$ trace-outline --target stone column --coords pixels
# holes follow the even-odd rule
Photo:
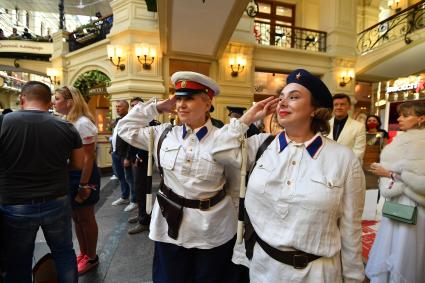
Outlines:
[[[69,46],[67,42],[68,37],[69,33],[60,29],[59,31],[53,34],[52,37],[53,47],[53,51],[51,59],[52,66],[51,67],[57,70],[59,74],[56,79],[60,81],[59,85],[61,86],[65,85],[69,85],[68,73],[66,70],[65,54],[66,56],[69,52]]]
[[[163,98],[165,93],[162,65],[162,53],[160,49],[160,39],[157,13],[147,11],[147,6],[144,0],[116,0],[111,2],[114,17],[113,22],[113,26],[110,33],[107,37],[109,44],[119,46],[124,50],[122,63],[126,65],[124,70],[117,69],[111,62],[110,67],[114,69],[112,83],[108,90],[111,95],[111,101],[123,99],[130,99],[137,96],[147,99],[152,97]],[[156,53],[155,57],[150,69],[144,69],[142,65],[138,60],[135,53],[135,48],[142,45],[151,49],[155,49]]]
[[[357,33],[359,33],[368,28],[374,25],[379,22],[379,0],[360,0],[358,1],[357,12]]]
[[[222,56],[218,61],[218,72],[217,81],[220,85],[222,93],[216,100],[216,110],[218,118],[226,123],[229,122],[227,106],[229,105],[250,108],[254,99],[254,88],[255,70],[253,62],[255,39],[252,32],[254,23],[253,18],[248,17],[244,12]],[[232,76],[229,62],[230,58],[234,58],[240,56],[247,61],[243,71],[238,73],[236,77]]]
[[[341,74],[343,72],[354,71],[356,59],[356,47],[357,35],[356,31],[357,11],[357,0],[346,0],[342,1],[336,0],[320,0],[320,30],[327,31],[327,54],[333,57],[331,67],[327,73],[325,73],[323,79],[333,94],[338,93],[345,93],[350,96],[355,105],[354,91],[355,83],[355,77],[351,82],[344,86],[340,86]]]

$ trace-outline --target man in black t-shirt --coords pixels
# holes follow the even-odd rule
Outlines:
[[[2,233],[6,262],[6,269],[5,278],[6,282],[32,282],[32,262],[34,247],[34,242],[39,227],[41,227],[54,259],[60,282],[77,282],[77,271],[76,258],[72,243],[71,214],[70,203],[68,199],[68,160],[81,149],[81,139],[76,129],[68,122],[56,118],[49,114],[48,110],[51,104],[51,92],[48,86],[40,82],[30,81],[23,86],[19,101],[23,110],[11,113],[3,117],[0,133],[0,212],[3,217],[3,226]]]

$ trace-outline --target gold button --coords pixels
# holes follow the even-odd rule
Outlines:
[[[291,181],[289,179],[287,182],[287,185],[290,185],[291,183]]]
[[[295,165],[296,163],[296,161],[292,161],[292,165]]]

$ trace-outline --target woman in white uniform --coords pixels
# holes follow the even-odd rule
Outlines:
[[[350,149],[324,137],[329,131],[328,121],[331,117],[332,105],[332,96],[322,81],[305,70],[297,69],[287,77],[287,84],[278,98],[269,98],[257,103],[238,120],[234,119],[220,130],[220,143],[214,146],[213,156],[219,162],[225,165],[231,163],[238,167],[241,159],[239,137],[248,130],[248,125],[276,111],[278,122],[285,130],[273,140],[256,163],[249,178],[245,200],[246,210],[257,236],[250,265],[250,282],[362,282],[364,278],[363,265],[361,255],[361,217],[363,208],[365,188],[364,174],[358,160]],[[252,167],[258,150],[269,135],[261,134],[248,138],[248,165]]]
[[[383,217],[381,221],[378,233],[370,254],[366,269],[366,273],[372,283],[384,283],[389,282],[404,283],[425,282],[425,159],[424,155],[425,141],[425,103],[420,101],[410,101],[399,105],[398,111],[400,115],[398,119],[400,130],[404,132],[399,134],[383,150],[380,157],[380,164],[376,163],[371,164],[370,172],[381,178],[379,184],[381,196],[394,203],[416,207],[417,211],[416,225],[414,225]]]
[[[194,72],[176,72],[171,78],[176,90],[175,97],[157,103],[153,101],[136,105],[117,125],[119,136],[131,145],[148,151],[150,129],[153,129],[154,142],[153,149],[155,159],[163,176],[163,180],[153,208],[149,236],[155,243],[153,270],[153,281],[178,283],[193,282],[225,282],[228,275],[226,271],[230,268],[232,251],[235,240],[236,228],[236,211],[228,192],[223,189],[225,182],[224,167],[214,161],[209,152],[216,139],[217,128],[212,125],[209,115],[211,99],[219,93],[219,86],[210,78]],[[171,112],[175,105],[181,125],[170,128],[169,122],[158,126],[148,127],[148,123],[161,113]],[[170,129],[165,138],[161,138],[166,129]]]

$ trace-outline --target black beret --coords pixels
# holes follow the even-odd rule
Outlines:
[[[230,112],[229,114],[230,116],[230,113],[234,113],[241,115],[243,115],[243,113],[246,109],[245,107],[241,107],[227,106],[227,108],[229,111]]]
[[[312,95],[319,107],[333,109],[333,101],[332,96],[329,90],[325,84],[317,77],[313,75],[307,71],[303,69],[297,69],[289,74],[287,78],[287,85],[291,83],[296,83],[301,85],[308,89]]]

